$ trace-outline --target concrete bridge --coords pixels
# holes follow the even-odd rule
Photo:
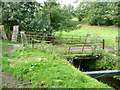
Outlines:
[[[86,72],[82,72],[94,78],[103,77],[118,76],[120,76],[120,70],[107,70],[103,71],[94,71]]]

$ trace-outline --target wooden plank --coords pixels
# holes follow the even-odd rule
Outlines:
[[[64,36],[81,36],[79,35],[61,35]],[[85,37],[87,36],[83,36],[81,37]]]
[[[51,41],[47,41],[39,40],[33,39],[33,41],[42,42],[53,42]]]
[[[25,35],[29,37],[30,36],[40,36],[38,35]]]
[[[26,34],[30,33],[31,34],[41,34],[44,35],[42,34],[52,35],[48,33],[44,33],[34,32],[26,32]]]
[[[85,42],[83,46],[82,53],[84,49],[84,48],[87,43],[90,36],[90,34],[87,34]],[[90,42],[89,41],[89,43],[90,43]]]
[[[72,37],[74,38],[68,37],[62,37],[60,38],[67,39],[79,39],[80,41],[80,38],[76,38]],[[84,39],[83,38],[83,40],[84,40]]]
[[[78,40],[53,40],[56,41],[70,41],[74,42],[75,41],[80,41]]]

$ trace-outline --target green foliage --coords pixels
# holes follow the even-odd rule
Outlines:
[[[77,22],[76,21],[72,21],[73,16],[74,12],[72,5],[66,6],[62,8],[59,3],[53,2],[47,3],[49,2],[44,2],[44,5],[42,6],[35,2],[3,2],[2,5],[3,9],[2,7],[2,22],[5,27],[5,29],[7,32],[8,36],[12,35],[11,34],[11,30],[12,30],[14,25],[19,25],[20,30],[29,31],[39,31],[45,33],[53,33],[54,31],[63,30],[70,29],[76,27]]]
[[[0,40],[0,42],[7,43],[19,44],[20,44],[20,43],[12,41],[4,40]]]
[[[99,50],[95,53],[100,54],[102,55],[100,60],[97,60],[96,64],[96,68],[99,69],[110,70],[114,70],[118,69],[118,65],[120,61],[118,58],[118,56],[114,56],[108,53],[103,50]]]
[[[73,11],[74,13],[73,8],[71,5],[67,6],[61,7],[59,3],[53,2],[48,3],[50,4],[46,3],[45,4],[39,11],[38,18],[40,18],[42,20],[43,26],[40,26],[44,28],[44,32],[52,32],[60,30],[60,31],[64,29],[65,30],[71,29],[75,27],[76,27],[77,23],[77,22],[71,20],[73,17]]]
[[[30,30],[34,30],[35,26],[35,24],[34,20],[37,13],[37,7],[39,7],[38,3],[34,2],[3,2],[2,5],[2,19],[3,17],[2,22],[4,26],[5,24],[5,27],[8,31],[9,33],[11,29],[12,31],[13,26],[15,25],[19,25],[20,29],[20,30],[24,30],[26,31]]]
[[[79,17],[79,21],[85,22],[90,24],[93,25],[118,25],[120,16],[118,12],[120,2],[83,2],[79,4],[76,11],[77,13],[76,12],[78,19]]]

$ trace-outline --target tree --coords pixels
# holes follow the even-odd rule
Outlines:
[[[2,3],[2,12],[3,24],[7,29],[5,30],[11,31],[14,25],[18,25],[20,26],[20,30],[29,31],[38,31],[46,33],[52,33],[59,30],[67,29],[71,28],[75,25],[71,19],[73,18],[73,7],[71,6],[66,6],[62,8],[58,2],[57,4],[54,0],[54,2],[44,2],[44,5],[42,6],[36,2],[6,2]]]
[[[35,24],[34,20],[36,16],[38,10],[39,4],[35,2],[3,2],[2,5],[2,19],[3,17],[2,22],[2,24],[6,26],[9,31],[12,30],[13,25],[18,25],[20,26],[20,30],[31,31],[29,30],[34,30],[35,26],[34,24]]]
[[[62,8],[59,3],[54,2],[50,2],[50,6],[49,4],[45,2],[44,6],[39,10],[39,18],[40,16],[44,24],[45,25],[43,25],[45,29],[45,32],[53,32],[65,29],[71,28],[73,26],[72,23],[71,19],[73,18],[72,15],[71,11],[70,10],[67,6],[65,6]],[[49,14],[49,19],[48,17]]]
[[[118,25],[119,19],[118,19],[120,16],[118,13],[118,6],[120,3],[118,2],[103,2],[105,3],[101,2],[92,2],[88,3],[84,2],[85,3],[80,3],[79,6],[78,5],[76,12],[77,10],[77,17],[80,19],[78,20],[92,25]]]

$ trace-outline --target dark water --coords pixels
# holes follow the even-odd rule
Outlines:
[[[97,79],[97,80],[104,83],[109,85],[110,86],[111,86],[117,90],[120,90],[120,80],[115,79],[117,78],[109,77],[100,77],[95,79]]]

